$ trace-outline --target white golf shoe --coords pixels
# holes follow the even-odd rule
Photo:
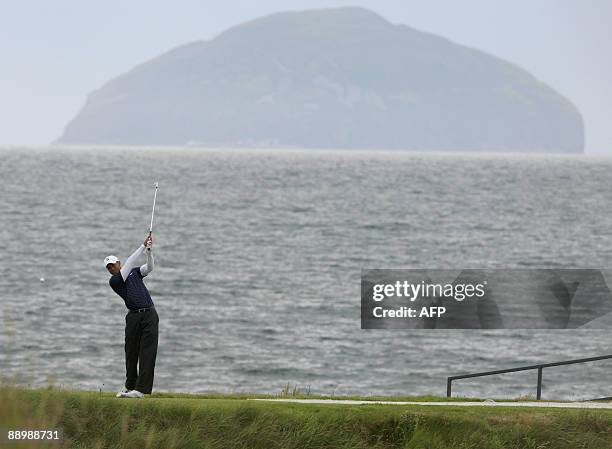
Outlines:
[[[120,390],[116,395],[117,398],[125,397],[125,395],[130,391],[125,388],[124,388]]]
[[[133,398],[143,398],[144,396],[144,394],[139,391],[135,390],[132,390],[128,392],[122,397]]]

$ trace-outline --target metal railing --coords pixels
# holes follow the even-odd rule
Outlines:
[[[538,370],[536,399],[541,400],[542,376],[543,368],[565,365],[589,362],[597,361],[607,359],[611,359],[612,355],[604,355],[602,356],[579,359],[568,360],[559,362],[539,364],[507,369],[488,371],[455,376],[451,376],[447,378],[447,397],[451,398],[452,382],[454,380],[478,377],[494,375],[536,369]]]

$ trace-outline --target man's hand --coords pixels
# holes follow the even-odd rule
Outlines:
[[[143,244],[147,250],[151,250],[152,246],[152,239],[151,235],[148,235],[146,239],[144,240]]]

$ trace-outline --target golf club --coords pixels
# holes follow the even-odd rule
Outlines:
[[[155,189],[153,205],[151,219],[149,233],[149,237],[151,237],[153,227],[153,223],[155,207],[156,199],[158,188],[158,182],[155,182]],[[150,247],[148,250],[150,251]]]

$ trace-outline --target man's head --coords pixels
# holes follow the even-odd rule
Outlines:
[[[116,256],[112,255],[108,255],[104,260],[104,264],[107,270],[113,275],[114,275],[120,272],[121,267],[121,263]]]

